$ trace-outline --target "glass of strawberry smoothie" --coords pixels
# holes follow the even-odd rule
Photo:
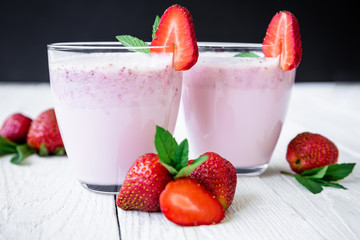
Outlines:
[[[208,151],[216,152],[231,162],[235,167],[238,175],[256,176],[265,171],[268,165],[282,129],[295,76],[295,69],[285,72],[279,68],[279,58],[265,58],[262,52],[262,44],[222,43],[199,43],[199,58],[197,64],[188,71],[183,73],[183,85],[182,96],[187,133],[192,157],[196,157]]]
[[[69,160],[74,167],[76,176],[84,187],[97,192],[114,194],[118,193],[127,172],[134,161],[143,154],[155,151],[154,139],[156,124],[172,132],[175,127],[181,95],[182,81],[182,72],[174,71],[172,63],[172,53],[151,54],[133,50],[149,51],[150,47],[134,48],[126,48],[119,43],[103,42],[101,43],[60,43],[48,45],[49,70],[54,106],[61,134]]]

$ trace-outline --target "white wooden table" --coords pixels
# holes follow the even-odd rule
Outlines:
[[[75,178],[66,157],[41,158],[34,155],[28,159],[25,166],[17,166],[10,163],[10,157],[0,157],[0,239],[145,239],[149,240],[170,239],[288,239],[360,239],[360,84],[295,84],[286,121],[268,170],[259,177],[239,178],[234,201],[231,207],[227,210],[225,219],[219,225],[194,227],[180,227],[170,222],[160,213],[147,213],[135,211],[123,211],[115,206],[115,196],[95,194],[82,188]],[[316,132],[324,135],[336,143],[340,152],[339,162],[357,162],[354,173],[341,182],[348,190],[326,188],[322,193],[314,195],[297,183],[295,179],[287,176],[281,175],[279,171],[290,171],[285,156],[287,144],[295,135],[304,131]],[[52,106],[51,93],[48,84],[34,84],[28,85],[0,84],[0,123],[13,112],[21,112],[34,118],[42,111]],[[182,114],[180,114],[178,125],[175,132],[176,138],[182,139],[187,136],[184,130]]]

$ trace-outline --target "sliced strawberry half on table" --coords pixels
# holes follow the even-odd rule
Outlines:
[[[165,11],[160,20],[154,39],[151,44],[151,46],[168,46],[168,48],[152,48],[150,52],[174,52],[174,69],[178,71],[181,70],[187,70],[191,68],[197,61],[199,53],[198,54],[198,49],[194,26],[192,17],[189,11],[185,8],[177,4],[170,7]]]
[[[160,195],[160,204],[161,210],[167,219],[179,225],[184,226],[209,225],[219,223],[225,216],[224,208],[223,207],[213,194],[212,194],[196,181],[188,178],[179,178],[168,183]]]
[[[302,53],[300,34],[298,21],[293,14],[287,11],[281,11],[276,14],[272,19],[268,27],[263,43],[263,47],[262,51],[266,57],[276,57],[280,56],[280,65],[281,69],[285,71],[289,71],[298,66],[300,62]]]

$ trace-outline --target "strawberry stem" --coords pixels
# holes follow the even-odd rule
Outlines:
[[[279,173],[286,175],[295,177],[297,175],[295,174],[290,173],[283,171],[282,171]]]

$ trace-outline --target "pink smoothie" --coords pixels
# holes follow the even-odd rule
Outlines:
[[[172,55],[153,55],[141,53],[93,53],[61,58],[50,62],[50,77],[55,109],[61,133],[68,156],[75,168],[78,179],[83,183],[98,185],[121,185],[129,168],[138,157],[146,153],[155,151],[154,144],[155,125],[174,131],[181,93],[182,73],[172,70]]]
[[[295,69],[286,73],[278,67],[279,59],[263,58],[251,58],[227,56],[219,57],[211,53],[201,53],[197,64],[191,70],[184,72],[183,85],[183,102],[191,154],[195,157],[208,151],[216,152],[230,161],[238,169],[265,168],[269,162],[282,128],[295,75]]]

